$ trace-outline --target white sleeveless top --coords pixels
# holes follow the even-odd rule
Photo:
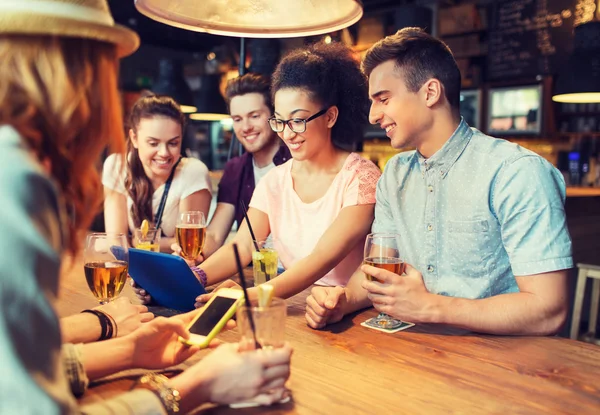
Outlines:
[[[165,236],[172,238],[175,234],[175,228],[179,211],[179,205],[182,200],[194,193],[206,189],[212,194],[211,182],[208,169],[202,161],[194,158],[182,158],[176,169],[164,209],[161,227]],[[122,163],[123,157],[118,154],[111,154],[104,163],[102,178],[103,186],[126,196],[129,229],[133,232],[134,226],[131,214],[132,200],[125,188],[126,168]],[[154,191],[152,199],[152,211],[155,215],[164,191],[164,184]]]

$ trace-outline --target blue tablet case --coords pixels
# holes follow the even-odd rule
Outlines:
[[[133,248],[129,248],[129,274],[137,284],[144,288],[152,297],[155,302],[162,306],[183,311],[193,311],[196,297],[207,292],[187,264],[181,257],[169,254],[148,251]],[[123,251],[121,247],[112,247],[112,252],[118,260]]]

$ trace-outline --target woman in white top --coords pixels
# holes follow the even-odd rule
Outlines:
[[[124,167],[122,155],[112,154],[105,160],[102,180],[105,192],[104,211],[106,231],[124,233],[139,227],[144,219],[155,225],[159,208],[167,182],[174,167],[175,170],[164,207],[160,225],[163,235],[161,239],[161,251],[169,251],[174,240],[175,228],[179,212],[194,210],[203,212],[206,218],[210,207],[211,197],[211,184],[207,167],[200,160],[193,158],[181,158],[181,147],[185,118],[178,105],[172,98],[165,96],[149,96],[138,99],[131,111],[128,150],[128,161]]]

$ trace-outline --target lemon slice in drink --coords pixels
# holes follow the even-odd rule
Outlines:
[[[149,230],[149,224],[147,220],[145,218],[142,222],[140,227],[142,238],[146,238],[147,235]]]
[[[257,287],[258,293],[258,303],[259,307],[269,307],[273,298],[274,288],[271,284],[262,284]]]

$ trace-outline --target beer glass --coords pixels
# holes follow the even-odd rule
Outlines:
[[[105,304],[115,299],[121,292],[125,284],[128,274],[128,244],[125,234],[109,233],[92,233],[87,236],[84,252],[84,271],[87,283],[90,289],[100,304]]]
[[[405,262],[400,258],[399,245],[399,235],[392,233],[373,233],[366,236],[364,252],[364,264],[383,269],[399,275],[403,275],[405,268]],[[384,313],[380,313],[374,320],[381,328],[392,329],[402,324],[402,321],[393,318]],[[366,278],[371,281],[377,281],[374,277],[366,274]]]
[[[206,222],[203,212],[199,211],[186,211],[180,213],[178,219],[176,227],[176,240],[181,249],[181,254],[184,259],[190,260],[194,260],[201,254],[206,238]]]

